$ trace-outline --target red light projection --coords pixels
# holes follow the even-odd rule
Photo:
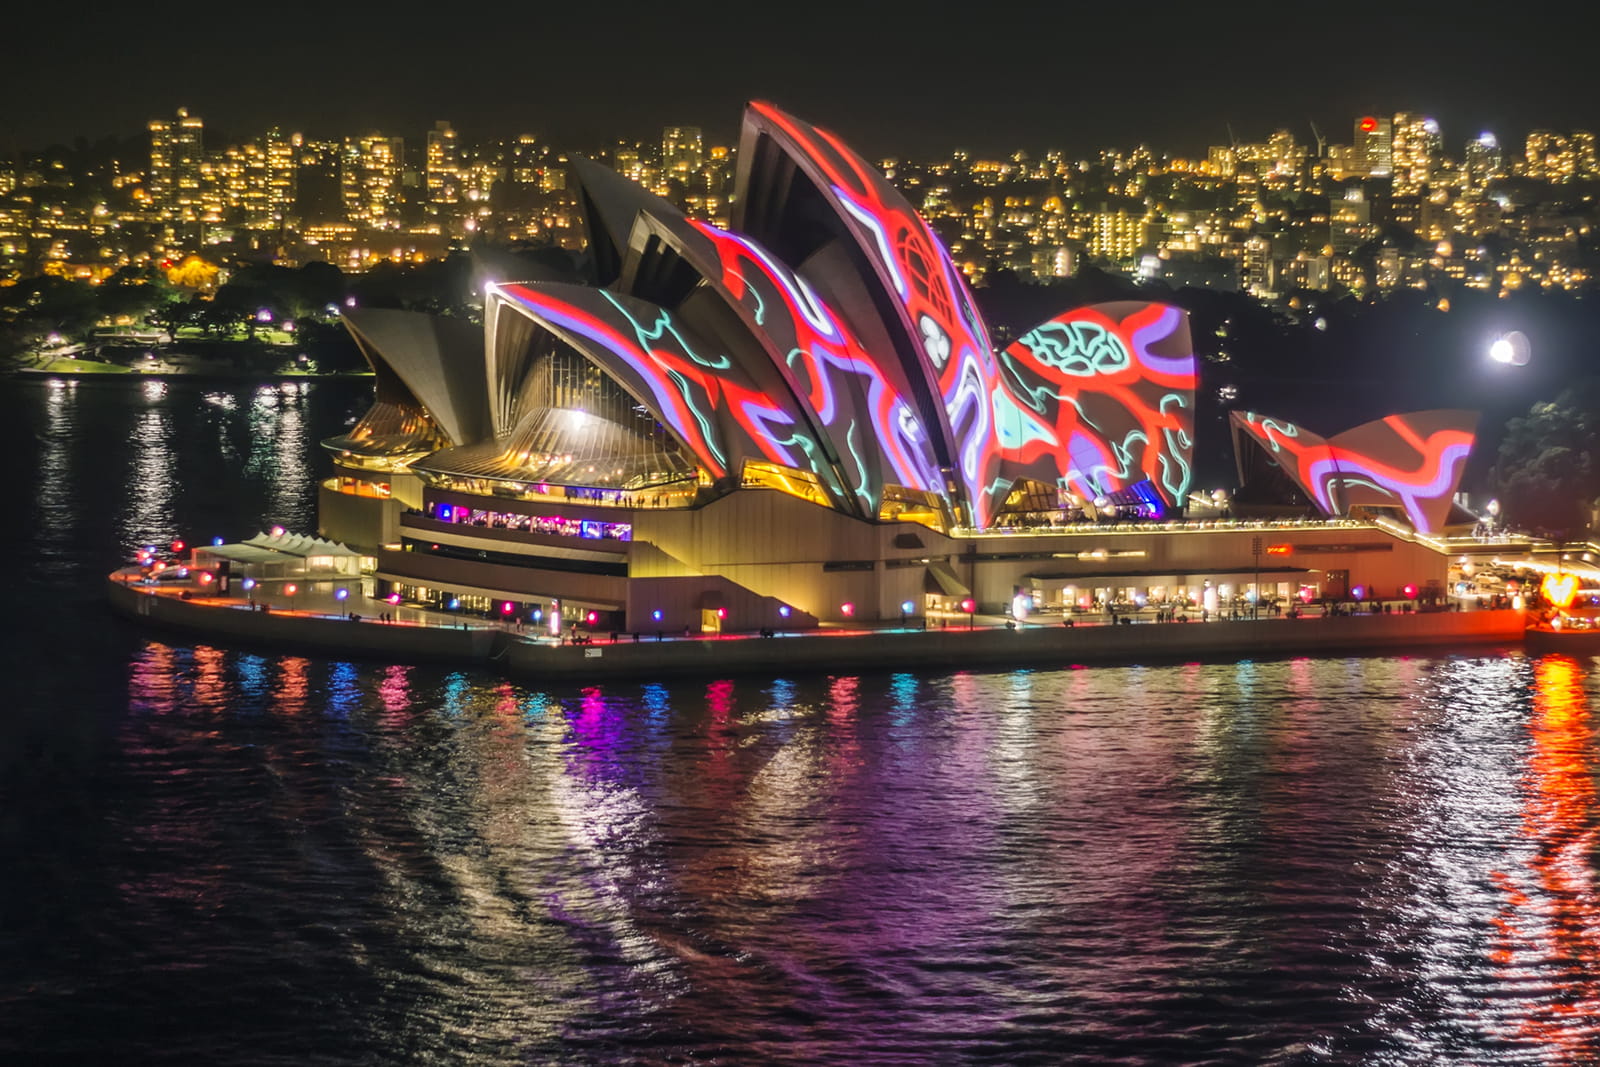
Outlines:
[[[1369,116],[1365,116],[1359,120],[1359,127],[1362,132],[1372,132],[1378,129],[1378,121],[1375,117]]]
[[[691,223],[715,248],[721,285],[747,315],[778,357],[777,362],[794,391],[803,400],[837,452],[836,460],[849,488],[860,498],[869,517],[877,517],[886,481],[907,488],[943,494],[932,443],[893,371],[877,360],[808,284],[754,241],[697,221]]]
[[[1469,411],[1442,410],[1388,416],[1326,440],[1293,424],[1250,413],[1232,413],[1233,427],[1259,443],[1326,515],[1345,515],[1354,506],[1398,506],[1415,529],[1432,533],[1443,527],[1449,515],[1451,502],[1472,447],[1477,416]]]
[[[1016,400],[1050,432],[1027,439],[1005,442],[1006,472],[1012,481],[1020,477],[1063,484],[1089,499],[1120,491],[1148,479],[1169,506],[1182,506],[1191,486],[1196,368],[1186,317],[1178,308],[1152,303],[1124,302],[1073,309],[1035,327],[1006,349],[1001,360]]]
[[[503,285],[490,290],[584,354],[652,410],[715,479],[738,474],[743,458],[760,458],[794,469],[815,471],[835,496],[839,490],[830,468],[798,411],[754,387],[728,356],[685,331],[664,308],[578,285]]]
[[[999,365],[965,282],[940,241],[898,191],[832,134],[793,118],[767,104],[754,102],[750,109],[782,142],[831,203],[874,268],[897,312],[902,360],[914,352],[905,371],[937,397],[947,419],[954,464],[972,509],[971,522],[980,528],[989,525],[1010,484],[1000,473],[1005,454],[1050,431],[1020,409],[1002,381]]]

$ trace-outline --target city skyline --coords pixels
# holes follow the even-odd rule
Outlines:
[[[497,11],[492,35],[480,21],[443,45],[397,8],[378,20],[359,10],[319,10],[297,31],[292,8],[264,26],[113,11],[69,27],[66,12],[38,7],[22,13],[19,40],[70,40],[70,68],[57,48],[29,48],[10,58],[0,80],[8,99],[28,102],[0,117],[0,153],[134,133],[151,117],[186,105],[235,138],[281,124],[318,138],[379,128],[411,136],[448,117],[471,139],[531,133],[568,146],[648,136],[664,125],[701,124],[712,140],[732,140],[731,116],[748,99],[765,98],[817,118],[876,156],[960,149],[976,152],[1149,146],[1175,154],[1194,154],[1231,136],[1250,141],[1285,127],[1308,139],[1310,123],[1338,127],[1354,115],[1408,108],[1436,116],[1454,143],[1488,129],[1511,141],[1536,128],[1591,128],[1600,114],[1600,88],[1584,79],[1580,38],[1550,18],[1519,27],[1385,9],[1342,8],[1336,13],[1260,15],[1157,4],[1134,26],[1120,13],[987,14],[978,26],[967,9],[924,5],[913,22],[896,13],[857,11],[831,18],[827,4],[789,18],[713,3],[688,13],[622,9],[599,41],[587,11]],[[525,42],[502,62],[483,61],[490,40]]]
[[[1592,130],[1534,131],[1519,146],[1482,134],[1454,144],[1434,115],[1396,110],[1314,129],[1311,143],[1282,128],[1263,141],[1232,140],[1185,159],[1141,149],[990,157],[950,150],[942,159],[880,158],[877,164],[942,236],[969,282],[996,270],[1036,279],[1067,278],[1083,263],[1169,285],[1244,290],[1265,300],[1294,301],[1296,294],[1423,286],[1457,286],[1507,293],[1526,286],[1582,290],[1600,273],[1589,188],[1600,176],[1600,155]],[[570,174],[585,158],[528,135],[476,144],[442,119],[420,140],[378,131],[319,140],[278,125],[251,142],[225,143],[198,113],[182,108],[146,123],[148,138],[119,141],[116,160],[79,152],[0,162],[0,277],[15,280],[42,272],[98,283],[122,269],[173,268],[197,253],[218,264],[267,256],[282,266],[324,261],[358,272],[382,262],[421,262],[481,243],[549,245],[577,255],[587,245]],[[697,219],[726,227],[736,212],[737,151],[706,137],[702,127],[673,125],[646,141],[616,141],[590,157]]]

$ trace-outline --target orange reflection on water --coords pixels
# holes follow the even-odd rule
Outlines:
[[[1563,1062],[1592,1062],[1600,1035],[1600,896],[1590,859],[1596,847],[1597,792],[1590,760],[1593,740],[1584,673],[1577,660],[1561,656],[1546,656],[1536,664],[1531,752],[1524,793],[1521,834],[1534,848],[1524,871],[1492,873],[1492,878],[1507,897],[1495,922],[1498,940],[1490,958],[1506,970],[1510,980],[1536,980],[1545,992],[1526,1003],[1516,1025],[1519,1038],[1541,1045]]]
[[[225,656],[222,650],[202,645],[195,648],[193,654],[195,669],[194,700],[202,707],[211,711],[221,711],[225,707],[229,694],[224,672]]]
[[[298,657],[284,657],[279,661],[280,676],[276,689],[276,710],[286,715],[296,715],[306,710],[309,687],[308,670],[310,665],[308,660]]]

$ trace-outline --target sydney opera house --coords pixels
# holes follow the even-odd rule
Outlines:
[[[961,274],[935,234],[885,178],[831,134],[762,103],[745,114],[730,230],[708,226],[592,161],[572,165],[588,238],[589,284],[503,276],[484,286],[483,324],[373,308],[349,311],[346,324],[376,373],[375,404],[346,434],[325,442],[336,467],[320,498],[320,533],[372,553],[378,594],[429,606],[636,631],[795,629],[816,624],[1117,602],[1221,601],[1239,597],[1399,595],[1444,580],[1454,493],[1472,440],[1473,416],[1445,411],[1396,416],[1326,439],[1277,419],[1234,415],[1241,479],[1262,491],[1264,521],[1206,511],[1192,484],[1196,363],[1184,312],[1158,303],[1128,302],[1068,309],[997,350]]]

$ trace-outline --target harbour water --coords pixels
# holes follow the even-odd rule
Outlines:
[[[1600,1060],[1600,933],[1593,661],[1501,651],[994,673],[946,671],[537,688],[474,672],[257,653],[138,631],[99,604],[100,578],[137,544],[312,526],[319,440],[364,404],[360,387],[331,384],[225,388],[148,383],[0,386],[6,619],[0,747],[0,1060],[36,1063],[1108,1063],[1544,1063]]]

